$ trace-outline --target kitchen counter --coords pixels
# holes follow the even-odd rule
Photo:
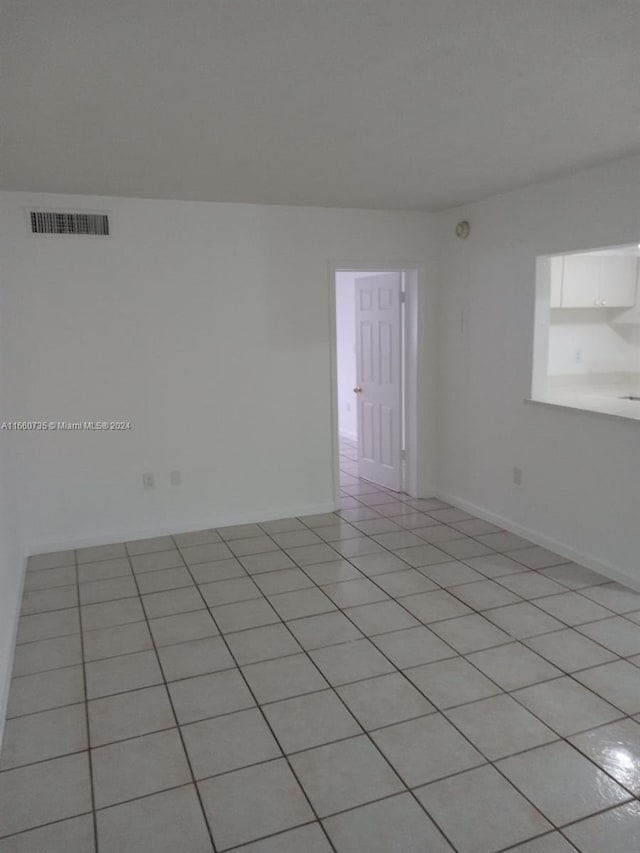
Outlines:
[[[603,414],[640,421],[640,400],[619,399],[623,397],[640,396],[640,375],[628,374],[615,381],[619,377],[575,377],[573,382],[570,377],[550,377],[546,391],[532,396],[531,402],[536,402]]]

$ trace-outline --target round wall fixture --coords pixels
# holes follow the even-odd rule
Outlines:
[[[459,222],[456,226],[455,230],[456,236],[462,239],[467,239],[470,233],[470,223],[466,220],[464,220]]]

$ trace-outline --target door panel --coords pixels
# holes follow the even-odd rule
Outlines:
[[[375,381],[373,360],[374,356],[373,335],[373,324],[364,320],[360,324],[361,336],[360,346],[357,346],[356,352],[360,354],[360,369],[356,371],[360,380],[366,383]]]
[[[379,383],[390,385],[393,381],[394,366],[393,349],[393,328],[388,322],[381,322],[378,327],[379,342],[379,354],[380,370]]]
[[[355,282],[356,322],[356,360],[357,388],[362,389],[357,395],[359,476],[398,492],[402,487],[402,460],[401,361],[401,273],[395,272],[359,277]]]
[[[380,461],[382,465],[391,466],[394,464],[394,456],[393,451],[395,434],[394,433],[394,426],[393,411],[391,407],[387,406],[380,406]]]
[[[368,462],[375,462],[375,432],[374,427],[375,411],[374,406],[364,400],[359,408],[358,414],[359,418],[358,423],[358,443],[362,458]]]

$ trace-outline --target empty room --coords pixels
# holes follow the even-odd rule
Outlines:
[[[640,848],[640,8],[636,0],[148,0],[0,0],[0,853],[636,853]]]

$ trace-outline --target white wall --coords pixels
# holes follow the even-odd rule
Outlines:
[[[595,374],[636,371],[640,370],[640,326],[609,323],[608,309],[552,309],[549,330],[549,353],[548,372],[550,376]]]
[[[12,435],[6,431],[0,430],[0,745],[1,743],[17,625],[18,605],[22,589],[24,558],[20,534],[15,489],[16,478],[15,465],[16,457],[11,451]],[[4,266],[2,262],[0,287],[0,422],[10,418],[13,404],[7,373],[7,345],[11,327],[11,321],[7,311]],[[0,233],[5,229],[3,219],[0,214]]]
[[[4,457],[0,469],[0,746],[2,742],[2,736],[17,627],[18,605],[21,597],[24,571],[24,558],[18,530],[18,521],[10,492],[12,477],[7,461]]]
[[[640,583],[639,535],[640,479],[640,423],[524,402],[530,393],[536,256],[609,245],[637,243],[640,233],[640,158],[634,157],[556,181],[512,192],[440,215],[439,328],[439,492],[573,557]],[[454,236],[455,223],[462,219],[471,220],[471,236],[464,242]],[[513,465],[523,468],[523,484],[517,487],[512,481]]]
[[[7,358],[14,396],[11,419],[132,421],[131,432],[43,432],[9,436],[9,445],[20,469],[19,507],[24,518],[24,540],[27,553],[259,518],[322,510],[333,507],[330,327],[330,264],[394,263],[420,266],[424,274],[423,329],[435,323],[434,216],[421,214],[0,193],[4,222],[0,245],[11,328]],[[24,212],[31,206],[111,210],[112,239],[36,237],[29,234]],[[420,492],[427,493],[434,481],[434,405],[421,402]],[[141,472],[156,472],[157,490],[142,490]],[[183,486],[169,486],[169,471],[182,470]],[[433,366],[434,336],[428,333],[423,346]],[[421,383],[425,394],[432,394],[433,378],[426,369]]]
[[[357,273],[344,271],[336,273],[336,333],[337,367],[338,420],[340,435],[355,440],[357,439],[357,406],[353,391],[356,381],[355,322],[355,296],[354,283]]]

